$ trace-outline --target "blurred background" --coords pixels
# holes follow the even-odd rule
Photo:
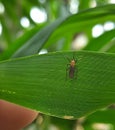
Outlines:
[[[16,44],[15,41],[24,35],[25,37],[22,38],[26,38],[26,34],[32,30],[33,30],[32,33],[29,33],[30,37],[31,37],[38,31],[58,19],[65,18],[71,15],[73,15],[80,12],[80,11],[84,11],[87,9],[109,4],[115,4],[115,0],[9,0],[11,1],[5,0],[0,0],[0,53],[1,53],[7,50],[14,44]],[[87,117],[84,117],[77,120],[68,120],[60,119],[55,117],[51,117],[44,115],[39,115],[37,119],[31,124],[26,128],[23,130],[114,130],[115,128],[115,113],[113,109],[107,110],[109,109],[104,109],[106,110],[101,110]],[[63,36],[54,43],[54,41],[41,49],[39,53],[44,53],[62,50],[60,51],[67,50],[80,50],[85,48],[92,39],[95,39],[100,37],[105,33],[115,29],[115,22],[109,19],[102,23],[98,23],[94,25],[89,29],[83,30],[83,29],[78,32],[74,33],[73,34],[72,36],[65,40]],[[114,36],[110,38],[110,41],[112,41],[112,48],[115,47],[115,42]],[[106,51],[106,48],[102,48],[101,51]],[[115,49],[111,49],[111,52],[115,52]],[[95,51],[95,47],[94,45],[94,49]],[[113,107],[110,108],[114,108],[114,105]]]
[[[84,10],[88,8],[95,8],[93,7],[109,4],[114,4],[115,2],[114,0],[86,0],[88,1],[80,0],[31,0],[33,1],[25,0],[11,0],[10,2],[6,0],[0,0],[0,50],[1,52],[7,49],[13,42],[27,31],[35,27],[38,29],[43,28],[43,27],[59,18],[67,17],[67,16],[78,13],[79,11]],[[110,21],[109,18],[106,22],[102,24],[102,23],[95,25],[86,33],[82,31],[78,33],[73,35],[72,39],[72,43],[68,48],[76,49],[78,50],[83,48],[89,41],[89,39],[98,37],[104,33],[106,31],[107,31],[111,30],[115,28],[115,23],[112,21]],[[64,39],[60,39],[57,43],[58,44],[53,45],[48,48],[49,51],[59,50],[64,49],[64,45],[60,44],[61,42],[62,44]],[[45,47],[43,51],[47,52],[46,48]]]

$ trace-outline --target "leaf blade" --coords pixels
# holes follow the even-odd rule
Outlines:
[[[74,52],[57,53],[53,53],[39,56],[37,55],[29,57],[21,58],[0,63],[0,98],[6,100],[34,109],[46,114],[68,119],[75,119],[85,115],[110,104],[114,103],[115,99],[115,59],[115,54],[98,53],[90,52],[86,52],[82,51],[84,52],[79,52],[75,53],[77,60],[78,75],[77,79],[72,79],[74,80],[68,79],[66,81],[66,66],[69,62],[63,57],[66,56],[72,57]]]

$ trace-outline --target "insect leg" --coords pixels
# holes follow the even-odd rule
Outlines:
[[[78,75],[78,69],[76,65],[75,67],[75,79],[77,79]]]
[[[70,67],[70,64],[67,64],[66,73],[66,81],[68,77],[68,71]]]

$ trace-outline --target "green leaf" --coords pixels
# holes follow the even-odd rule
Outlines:
[[[4,51],[0,56],[0,60],[4,60],[8,59],[21,47],[25,44],[31,42],[33,42],[33,40],[32,40],[35,33],[36,33],[45,25],[40,25],[38,26],[38,25],[33,28],[27,31],[26,29],[26,32],[12,43],[7,50]]]
[[[89,8],[90,4],[90,0],[85,1],[83,0],[79,0],[79,7],[78,5],[79,9],[79,10],[83,10],[84,9]]]
[[[94,25],[103,23],[109,20],[110,21],[115,21],[115,15],[114,17],[115,8],[115,4],[110,4],[112,5],[106,5],[93,8],[87,9],[76,14],[70,16],[65,19],[56,30],[51,36],[48,41],[46,45],[45,46],[47,47],[53,43],[60,38],[64,37],[67,38],[71,36],[73,36],[73,34],[80,33],[82,32],[87,34],[88,32],[89,34],[89,30],[91,30]],[[70,43],[71,45],[71,42]]]
[[[102,49],[110,53],[111,51],[111,53],[115,53],[115,38],[113,38],[109,44],[110,45],[104,46],[106,47]]]
[[[38,53],[43,46],[46,42],[55,29],[57,28],[62,20],[63,19],[59,20],[58,20],[51,24],[45,27],[41,30],[36,33],[35,34],[34,36],[21,47],[16,51],[12,57],[14,58],[15,57],[21,57],[34,54]]]
[[[65,52],[61,53],[59,52],[55,53],[51,53],[43,55],[35,55],[28,57],[14,59],[2,62],[0,62],[0,98],[32,109],[38,110],[39,112],[58,117],[69,119],[73,119],[78,118],[85,115],[93,112],[99,109],[115,102],[115,54],[79,51],[80,52]],[[73,55],[77,60],[75,71],[75,76],[71,79],[68,75],[68,70],[66,75],[67,64],[69,64],[68,58],[73,59]]]
[[[14,53],[13,57],[17,57],[31,55],[39,52],[42,47],[48,47],[52,44],[58,42],[56,41],[62,38],[66,38],[67,39],[73,36],[73,34],[81,32],[89,32],[89,28],[90,29],[96,24],[105,22],[109,20],[114,21],[115,21],[115,14],[114,16],[115,9],[115,5],[113,4],[111,5],[106,5],[90,9],[85,10],[78,13],[74,15],[69,16],[66,18],[61,18],[52,23],[47,26],[46,26],[42,29],[36,33],[34,35],[31,39],[25,42],[26,43],[22,45],[24,46],[20,46],[16,52],[12,53],[13,55]],[[70,43],[71,45],[71,42]]]
[[[93,38],[84,49],[87,50],[98,51],[102,51],[102,49],[106,46],[110,46],[110,42],[115,36],[115,29],[113,30],[111,30],[106,32],[97,38]]]
[[[115,53],[115,43],[106,51],[113,53]]]
[[[110,123],[115,125],[115,110],[113,109],[109,110],[98,111],[96,112],[91,115],[90,115],[87,117],[87,121],[91,123],[91,124],[96,122],[105,123]]]
[[[85,130],[89,129],[87,128],[90,127],[94,124],[96,123],[100,123],[109,124],[115,128],[115,110],[113,109],[114,110],[110,109],[112,110],[104,110],[98,111],[90,115],[86,118],[86,121],[85,121],[83,126]]]

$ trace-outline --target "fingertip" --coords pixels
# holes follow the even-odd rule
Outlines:
[[[23,107],[9,102],[2,100],[0,100],[0,129],[7,130],[21,130],[19,129],[23,128],[29,124],[37,117],[38,113],[39,112],[29,109]]]

